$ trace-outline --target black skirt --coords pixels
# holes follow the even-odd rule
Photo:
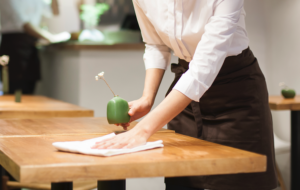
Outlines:
[[[212,85],[202,97],[199,102],[193,102],[181,113],[177,116],[168,124],[168,128],[178,133],[202,139],[208,141],[253,152],[265,155],[267,156],[267,171],[260,173],[237,174],[227,175],[201,176],[187,177],[165,178],[166,184],[175,184],[188,187],[218,190],[270,190],[277,187],[277,178],[275,170],[275,161],[274,154],[272,118],[268,102],[268,94],[265,79],[259,67],[257,60],[249,48],[237,56],[231,56],[226,59],[220,71]],[[169,93],[182,75],[188,68],[189,63],[181,59],[178,64],[172,64],[172,70],[175,74],[175,79],[167,93]]]

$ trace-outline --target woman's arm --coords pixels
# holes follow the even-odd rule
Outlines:
[[[176,90],[172,90],[170,94],[164,99],[162,103],[146,116],[142,121],[137,124],[135,128],[125,133],[116,136],[110,139],[96,143],[92,148],[97,149],[109,149],[116,148],[114,149],[125,148],[131,148],[145,144],[150,136],[163,127],[167,123],[177,115],[184,109],[186,108],[191,101],[190,99],[180,92]]]
[[[30,35],[34,37],[39,39],[43,39],[48,43],[56,43],[66,41],[69,39],[70,39],[70,34],[67,32],[65,32],[57,34],[53,34],[49,32],[48,31],[41,28],[33,25],[29,22],[28,22],[23,25],[23,27],[24,31]]]
[[[50,43],[53,42],[53,34],[51,34],[51,33],[47,31],[42,29],[39,27],[33,25],[29,22],[28,22],[23,25],[23,27],[24,31],[28,34],[34,37],[39,39],[43,39]]]
[[[223,64],[225,59],[228,55],[228,51],[231,46],[240,18],[244,5],[244,0],[218,0],[215,5],[213,14],[205,26],[205,31],[200,40],[194,53],[193,58],[189,65],[189,69],[183,74],[177,83],[174,88],[187,96],[194,101],[198,102],[204,93],[209,89],[219,72]],[[248,47],[246,45],[245,49]]]
[[[170,62],[171,55],[170,48],[165,45],[156,31],[153,25],[145,15],[142,9],[137,2],[133,0],[133,2],[137,17],[141,30],[143,40],[146,44],[145,47],[144,60],[146,71],[146,76],[144,88],[143,95],[140,99],[130,102],[129,103],[130,110],[129,114],[131,117],[131,121],[138,119],[149,113],[152,107],[160,84],[164,74],[164,72]],[[121,124],[125,129],[129,126],[128,122],[127,124]]]

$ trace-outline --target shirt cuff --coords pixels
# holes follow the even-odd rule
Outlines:
[[[204,84],[203,83],[196,80],[192,75],[189,69],[187,72],[183,74],[179,80],[176,84],[173,89],[175,89],[179,91],[192,100],[196,102],[199,102],[204,93],[208,90],[209,87]]]
[[[171,54],[170,49],[164,46],[151,45],[147,45],[146,43],[146,47],[144,57],[144,61],[146,70],[152,68],[156,68],[166,70],[170,62],[171,58]]]

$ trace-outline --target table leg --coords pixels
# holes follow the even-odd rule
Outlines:
[[[73,190],[73,183],[71,182],[63,182],[59,183],[51,183],[51,190]]]
[[[112,180],[110,181],[98,181],[98,190],[126,190],[126,180]]]
[[[291,190],[299,190],[300,188],[300,143],[300,111],[291,111]]]
[[[0,190],[3,190],[4,189],[4,185],[3,182],[4,182],[3,178],[5,174],[4,172],[5,172],[3,167],[0,165],[0,174],[1,178],[0,183]]]

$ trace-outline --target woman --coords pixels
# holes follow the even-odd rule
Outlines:
[[[175,73],[175,78],[164,101],[151,112],[133,129],[106,141],[97,143],[94,148],[129,148],[144,144],[151,135],[168,123],[168,128],[182,134],[229,146],[267,155],[267,172],[263,173],[224,175],[196,177],[166,178],[166,190],[189,189],[237,190],[270,190],[277,187],[277,183],[274,165],[274,156],[272,122],[268,102],[268,94],[264,77],[260,69],[257,61],[248,47],[249,43],[245,26],[245,13],[243,8],[244,0],[176,0],[166,1],[154,0],[150,1],[144,0],[133,0],[135,9],[146,47],[144,58],[146,69],[146,76],[143,96],[138,100],[129,103],[131,108],[129,113],[133,120],[140,118],[149,112],[165,70],[170,60],[170,53],[172,49],[175,55],[179,57],[179,64],[172,64],[171,71]]]
[[[49,17],[53,14],[58,16],[58,9],[57,0],[53,0],[50,7],[49,1],[41,0],[0,0],[1,26],[1,36],[2,38],[0,48],[0,55],[7,55],[10,57],[9,68],[9,93],[11,94],[15,92],[15,90],[21,89],[24,94],[33,94],[36,83],[40,78],[40,62],[37,49],[35,45],[38,39],[43,39],[48,43],[53,43],[68,40],[69,37],[63,37],[60,35],[54,35],[38,27],[43,16]]]

